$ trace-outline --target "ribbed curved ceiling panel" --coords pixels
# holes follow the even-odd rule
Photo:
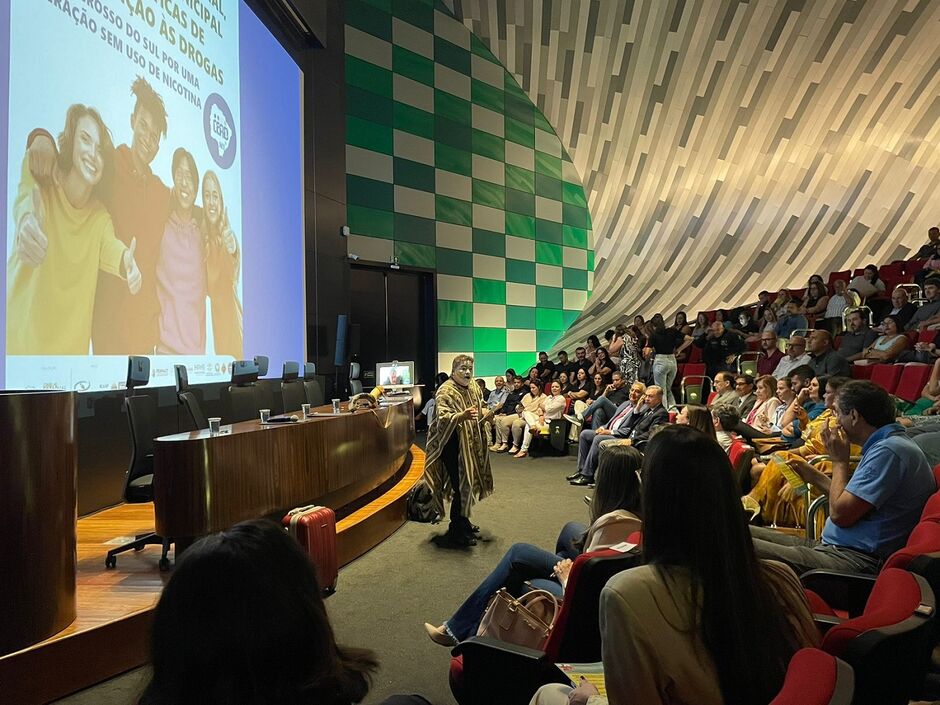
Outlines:
[[[602,330],[628,313],[702,309],[748,302],[759,288],[803,286],[809,274],[901,258],[925,241],[927,228],[940,220],[937,188],[940,165],[940,3],[935,0],[886,1],[802,0],[453,0],[453,12],[490,47],[553,124],[582,178],[593,218],[597,267],[593,296],[565,340]]]

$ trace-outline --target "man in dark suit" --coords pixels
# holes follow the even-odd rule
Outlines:
[[[668,413],[662,404],[663,391],[659,386],[651,386],[646,389],[644,402],[633,408],[629,408],[630,402],[626,402],[618,407],[609,424],[595,431],[587,430],[582,431],[579,438],[578,472],[567,478],[570,484],[580,486],[592,484],[602,446],[606,443],[615,441],[639,447],[645,444],[655,426],[668,422]]]

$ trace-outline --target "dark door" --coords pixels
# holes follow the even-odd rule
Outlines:
[[[433,278],[433,273],[354,266],[351,270],[350,354],[357,356],[362,368],[364,386],[368,388],[375,385],[374,375],[376,363],[397,360],[415,362],[415,376],[420,384],[431,384],[435,373],[436,329]]]

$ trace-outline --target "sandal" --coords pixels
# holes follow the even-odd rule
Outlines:
[[[522,458],[527,457],[527,451],[523,450],[520,450],[514,457],[518,459],[518,458]]]
[[[758,502],[748,495],[741,496],[742,505],[749,522],[752,522],[761,515],[761,507]]]

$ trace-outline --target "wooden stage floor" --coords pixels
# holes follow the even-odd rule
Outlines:
[[[153,504],[123,504],[80,519],[77,525],[77,618],[71,625],[49,639],[21,651],[0,657],[0,705],[47,703],[148,662],[149,630],[155,606],[172,571],[161,573],[157,567],[162,548],[154,544],[137,553],[131,551],[118,555],[116,570],[105,569],[104,561],[107,551],[154,529]],[[404,523],[406,495],[422,475],[424,468],[424,452],[414,444],[404,474],[389,490],[337,523],[337,545],[340,565],[344,565],[380,543]]]

